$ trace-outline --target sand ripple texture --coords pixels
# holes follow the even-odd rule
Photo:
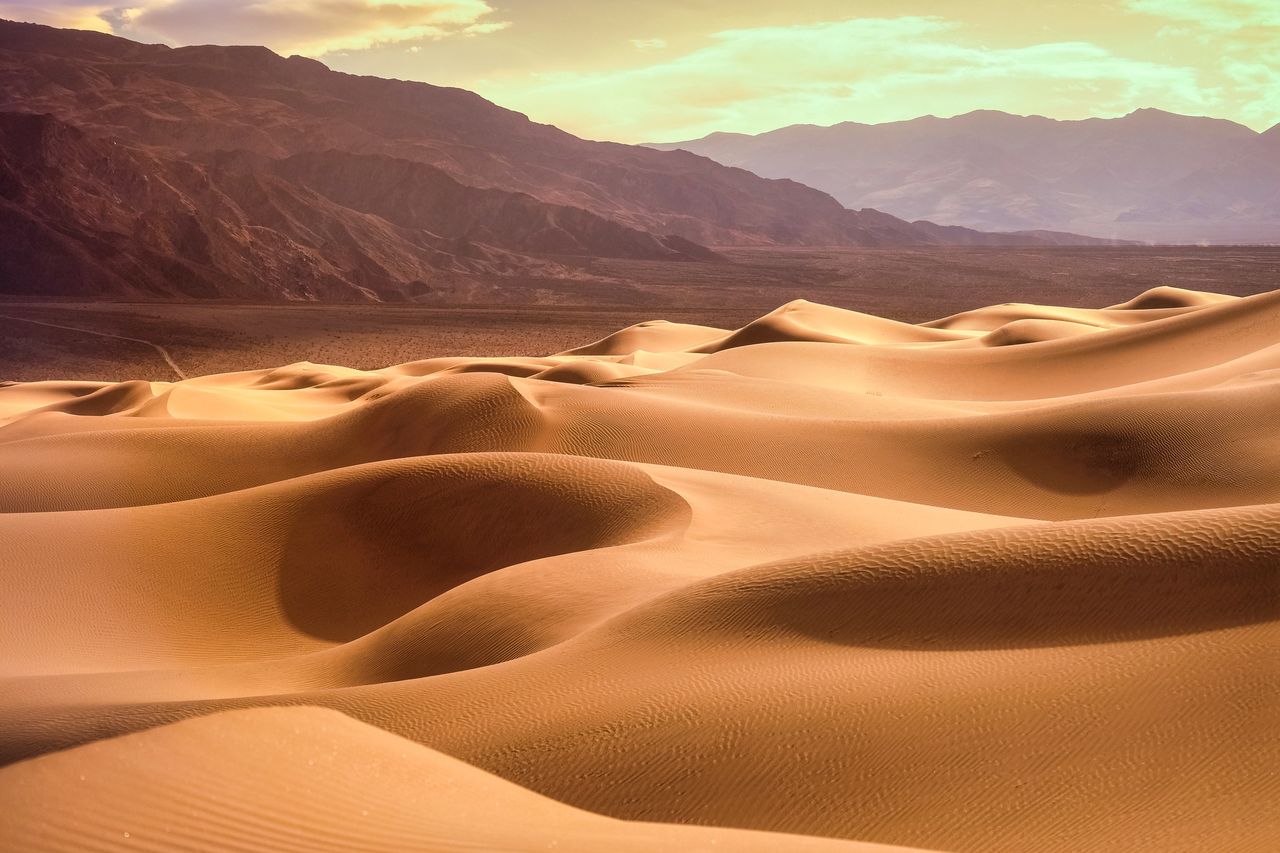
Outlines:
[[[917,326],[795,301],[737,331],[652,321],[554,357],[431,359],[368,372],[310,363],[167,383],[41,382],[0,387],[0,842],[4,850],[611,850],[1274,851],[1280,840],[1280,291],[1240,299],[1163,287],[1104,310],[1001,304]]]

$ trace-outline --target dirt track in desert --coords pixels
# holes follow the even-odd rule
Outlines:
[[[1160,287],[1109,309],[999,304],[916,326],[797,300],[739,329],[650,322],[554,357],[436,358],[369,371],[309,363],[171,382],[27,382],[0,387],[0,761],[0,849],[257,849],[882,850],[878,845],[941,851],[1273,850],[1280,845],[1280,662],[1280,291],[1241,298]]]

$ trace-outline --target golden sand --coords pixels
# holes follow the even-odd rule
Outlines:
[[[944,851],[1273,850],[1280,846],[1280,620],[1280,291],[1241,299],[1161,287],[1125,304],[1097,310],[1002,304],[917,326],[795,301],[739,330],[649,322],[554,357],[431,359],[368,372],[311,363],[167,383],[37,382],[0,387],[0,760],[0,848],[180,850],[878,850],[877,844]]]

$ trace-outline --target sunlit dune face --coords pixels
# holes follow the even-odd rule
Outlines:
[[[631,142],[692,138],[716,131],[758,132],[797,123],[878,122],[989,109],[1067,119],[1118,115],[1143,107],[1230,118],[1263,130],[1280,120],[1280,6],[1272,0],[1137,0],[1028,4],[1007,0],[944,2],[869,0],[855,6],[835,0],[797,0],[787,5],[755,0],[733,4],[643,0],[621,4],[574,0],[344,0],[305,4],[296,0],[141,0],[126,7],[74,0],[58,3],[0,3],[0,16],[112,32],[140,40],[170,43],[263,43],[279,52],[316,56],[340,70],[459,86],[583,136]]]
[[[420,359],[371,371],[309,362],[159,382],[48,381],[0,386],[0,805],[0,850],[492,850],[879,853],[938,851],[1218,850],[1269,853],[1280,848],[1275,647],[1280,644],[1280,346],[1280,290],[1241,298],[1162,285],[1105,308],[1013,303],[979,307],[920,325],[797,299],[738,327],[642,321],[562,353]]]

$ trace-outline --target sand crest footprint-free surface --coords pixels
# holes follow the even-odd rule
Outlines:
[[[1087,849],[1272,851],[1280,842],[1280,440],[1280,291],[1241,299],[1162,287],[1107,309],[1002,304],[916,325],[795,301],[739,330],[649,322],[556,356],[430,359],[367,372],[311,363],[173,382],[37,382],[0,386],[0,824],[0,847],[17,850],[138,849],[601,849],[1067,851]]]

